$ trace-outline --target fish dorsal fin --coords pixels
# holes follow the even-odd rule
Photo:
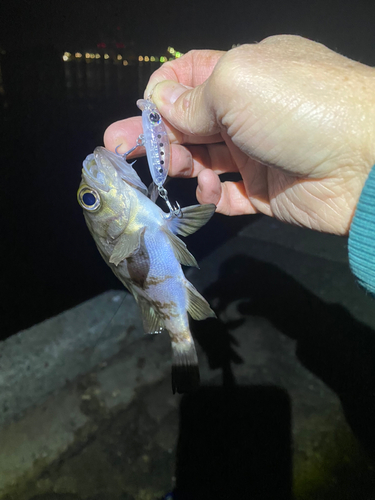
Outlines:
[[[152,305],[145,299],[139,296],[137,301],[140,308],[143,322],[143,326],[146,333],[155,334],[160,333],[164,327],[164,323],[160,315]]]
[[[117,266],[121,262],[132,255],[136,251],[137,251],[140,245],[141,237],[145,230],[145,228],[140,229],[140,230],[133,233],[129,233],[123,232],[120,236],[115,246],[109,261]]]
[[[162,228],[162,230],[166,236],[167,236],[172,247],[176,258],[181,264],[188,266],[199,267],[196,260],[192,254],[188,250],[185,243],[181,240],[167,228]]]
[[[209,317],[216,317],[215,312],[211,308],[207,301],[204,298],[196,289],[191,283],[187,282],[188,300],[189,300],[188,311],[191,317],[196,320],[200,320],[205,319]]]
[[[192,234],[205,224],[207,223],[214,213],[216,208],[215,204],[207,204],[203,205],[195,205],[187,207],[181,209],[181,214],[178,218],[172,215],[168,215],[167,218],[168,228],[175,234],[186,236]]]

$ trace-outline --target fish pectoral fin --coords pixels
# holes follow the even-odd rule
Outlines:
[[[179,217],[167,216],[168,227],[172,233],[186,236],[195,232],[205,224],[206,224],[215,212],[216,208],[215,204],[207,204],[203,205],[195,205],[187,207],[181,209],[181,214]]]
[[[216,317],[216,315],[206,300],[195,288],[192,284],[188,282],[187,285],[188,297],[189,303],[188,308],[188,312],[193,319],[198,320],[202,320],[211,317]]]
[[[169,240],[173,249],[176,259],[182,264],[188,266],[199,267],[196,260],[192,254],[188,250],[185,243],[181,240],[167,228],[162,228],[162,230]]]
[[[146,228],[143,228],[138,231],[129,234],[125,232],[122,233],[117,242],[115,246],[109,261],[117,266],[124,260],[129,257],[135,252],[139,249],[142,234],[143,234]]]
[[[156,334],[161,332],[164,327],[164,323],[160,315],[152,305],[146,300],[139,296],[136,299],[141,311],[142,318],[143,322],[143,325],[145,333]]]

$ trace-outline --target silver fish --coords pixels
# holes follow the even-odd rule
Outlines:
[[[185,392],[199,382],[198,361],[193,339],[189,327],[188,312],[193,319],[203,319],[216,316],[208,303],[184,276],[181,265],[197,266],[196,260],[176,234],[185,236],[194,233],[210,219],[215,210],[215,205],[198,205],[182,208],[180,217],[175,217],[162,211],[147,195],[147,189],[133,168],[122,157],[111,152],[102,147],[98,147],[83,162],[82,179],[77,194],[78,202],[82,206],[86,222],[101,255],[117,277],[133,295],[141,311],[144,328],[147,333],[157,333],[166,328],[170,336],[172,347],[172,384],[173,392]]]

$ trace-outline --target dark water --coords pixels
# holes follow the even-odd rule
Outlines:
[[[141,97],[150,74],[160,63],[145,63],[125,67],[112,61],[76,62],[63,62],[59,53],[48,49],[39,49],[34,51],[9,53],[2,57],[1,66],[4,92],[1,96],[1,143],[0,156],[2,177],[1,182],[1,260],[2,264],[1,339],[109,289],[122,287],[103,262],[85,225],[81,210],[76,200],[76,193],[80,180],[82,161],[98,145],[102,145],[104,131],[111,122],[140,113],[134,102]],[[189,238],[189,248],[199,258],[232,233],[243,223],[241,218],[229,225],[221,223],[225,218],[218,216],[218,221],[209,227],[209,246],[201,244],[199,234]],[[170,192],[177,197],[182,206],[195,202],[195,180],[187,181],[176,180],[170,183]],[[138,170],[142,178],[148,182],[147,162],[139,159]]]
[[[41,53],[13,53],[2,60],[2,68],[5,92],[2,112],[1,131],[3,139],[1,154],[3,191],[1,197],[3,241],[2,248],[4,308],[1,332],[2,337],[44,319],[118,284],[102,264],[85,226],[80,208],[76,201],[76,191],[79,183],[82,161],[97,145],[101,145],[104,131],[111,122],[136,113],[135,101],[151,70],[151,66],[129,66],[115,65],[112,61],[87,64],[83,61],[63,63],[61,54],[45,50]]]

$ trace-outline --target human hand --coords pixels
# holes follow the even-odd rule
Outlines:
[[[163,65],[151,77],[145,93],[146,98],[153,90],[152,99],[167,122],[172,148],[171,176],[198,177],[197,199],[202,203],[216,203],[218,212],[230,215],[264,213],[284,221],[336,234],[347,234],[362,188],[375,159],[375,69],[341,56],[322,45],[297,36],[274,36],[254,45],[244,45],[226,52],[210,51],[191,51],[181,58]],[[121,152],[133,146],[141,130],[141,122],[138,116],[110,125],[105,134],[105,145],[111,150],[122,142]],[[240,172],[242,182],[220,182],[219,175],[226,172]]]

